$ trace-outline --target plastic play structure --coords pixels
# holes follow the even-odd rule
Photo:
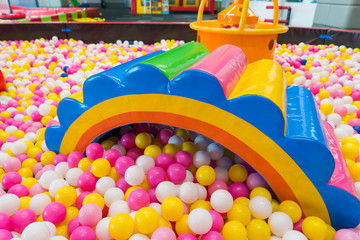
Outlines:
[[[338,229],[356,227],[360,222],[360,202],[356,196],[354,187],[331,128],[322,124],[311,92],[303,87],[286,87],[281,66],[272,60],[264,59],[248,64],[246,55],[240,48],[230,45],[222,46],[210,53],[201,43],[192,42],[166,52],[156,52],[131,61],[90,77],[84,83],[83,91],[62,100],[58,106],[58,116],[60,125],[47,128],[45,138],[48,148],[53,151],[68,154],[74,151],[84,152],[87,145],[93,142],[102,141],[107,134],[121,126],[133,123],[150,122],[170,125],[195,131],[213,139],[244,159],[262,175],[280,199],[297,201],[301,205],[305,216],[313,215],[318,216]]]
[[[161,0],[131,0],[131,13],[134,14],[158,14],[165,13],[160,10],[152,9],[153,7],[152,6],[158,7],[160,5],[161,8]],[[200,5],[200,1],[198,0],[169,0],[168,3],[169,8],[170,12],[181,11],[190,11],[194,12],[198,11],[198,9]],[[206,3],[206,5],[203,10],[203,11],[207,11],[211,13],[209,14],[214,14],[215,10],[215,0],[209,0],[209,3]]]
[[[267,23],[258,21],[258,18],[249,7],[249,0],[234,0],[231,5],[218,14],[218,20],[202,20],[204,8],[206,0],[202,0],[199,8],[197,21],[190,24],[190,28],[197,30],[197,41],[203,44],[211,51],[225,44],[231,44],[240,47],[245,53],[249,63],[263,59],[273,59],[275,48],[278,34],[287,32],[288,28],[286,26],[279,24],[279,8],[277,0],[273,0],[274,15],[274,19],[273,23]]]

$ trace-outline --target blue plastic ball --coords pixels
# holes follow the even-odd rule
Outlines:
[[[129,44],[133,44],[134,41],[130,40],[129,43]]]
[[[300,61],[301,65],[305,65],[307,62],[307,60],[305,59],[303,59]]]
[[[360,133],[360,126],[356,125],[357,126],[353,126],[353,129],[358,133]]]
[[[68,74],[67,73],[63,73],[59,76],[62,77],[68,77]]]
[[[63,69],[64,73],[65,71],[66,73],[69,68],[69,66],[64,66]]]

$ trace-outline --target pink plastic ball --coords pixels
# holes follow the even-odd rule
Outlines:
[[[53,165],[55,166],[61,162],[66,162],[67,160],[67,155],[63,154],[59,154],[55,156],[53,160]]]
[[[155,166],[157,166],[163,168],[164,170],[168,170],[167,169],[170,165],[174,163],[174,159],[173,158],[170,154],[166,153],[161,153],[156,157],[155,162]]]
[[[167,227],[158,227],[153,233],[151,237],[152,239],[161,240],[176,240],[176,236],[174,232],[174,231]]]
[[[258,187],[262,187],[265,188],[266,186],[266,182],[259,173],[251,173],[248,177],[246,181],[246,184],[250,191]]]
[[[315,85],[311,85],[309,90],[315,95],[319,93],[320,91],[320,90],[319,86]]]
[[[124,176],[123,176],[119,178],[116,184],[116,187],[120,188],[123,192],[126,192],[127,189],[131,187],[126,181]]]
[[[137,133],[146,132],[150,132],[151,125],[149,124],[151,123],[139,123],[135,125],[135,129]]]
[[[90,191],[90,192],[94,190],[96,186],[96,181],[97,183],[98,178],[97,178],[90,172],[85,172],[80,175],[77,182],[77,186],[83,191]]]
[[[30,188],[29,195],[31,197],[35,196],[37,194],[42,193],[47,191],[48,190],[44,188],[39,184],[41,183],[38,183],[34,185]]]
[[[62,203],[56,202],[52,202],[45,207],[43,211],[43,217],[44,221],[48,221],[51,222],[56,225],[62,222],[65,218],[67,213],[66,208]]]
[[[360,99],[360,91],[355,91],[357,92],[352,92],[351,97],[352,97],[354,101],[359,101]]]
[[[149,205],[150,203],[150,198],[148,192],[143,189],[135,189],[129,194],[128,199],[128,204],[130,208],[131,209],[136,211],[143,207],[145,207]]]
[[[11,226],[11,219],[8,215],[4,213],[0,213],[0,229],[4,229],[9,230]]]
[[[88,203],[81,208],[78,215],[79,221],[81,225],[93,227],[94,226],[102,219],[102,211],[100,207],[96,204],[92,203]]]
[[[346,229],[342,229],[338,231],[337,231],[334,236],[334,240],[360,240],[360,237],[357,231],[356,230]]]
[[[84,158],[83,154],[79,152],[74,152],[70,153],[67,159],[68,164],[70,168],[74,168],[78,167],[78,164],[81,159]]]
[[[120,140],[120,144],[124,146],[125,148],[129,149],[135,147],[135,141],[136,135],[134,133],[130,132],[129,132],[127,133],[126,133],[122,136]]]
[[[168,179],[175,184],[179,184],[185,180],[186,174],[186,170],[184,166],[178,163],[174,163],[169,166],[166,172],[167,174]]]
[[[229,190],[228,189],[228,188],[225,182],[219,179],[217,179],[213,182],[214,183],[208,186],[208,191],[209,195],[212,195],[212,193],[219,189]]]
[[[114,167],[115,165],[115,163],[120,156],[121,158],[121,154],[118,150],[114,149],[110,149],[108,150],[104,153],[103,158],[108,160],[111,166]]]
[[[241,183],[233,183],[229,186],[229,190],[230,194],[234,197],[232,198],[235,199],[239,197],[248,197],[249,195],[249,191],[245,184]]]
[[[32,223],[36,221],[36,216],[35,212],[29,209],[22,209],[15,213],[11,219],[11,222],[13,230],[20,233],[21,232],[25,229],[25,227]]]
[[[85,197],[91,193],[92,192],[83,192],[77,197],[76,202],[76,206],[79,210],[82,206],[82,204]]]
[[[68,234],[71,235],[73,231],[77,228],[81,226],[80,221],[79,223],[78,217],[73,218],[70,222],[69,221],[67,232],[68,230]]]
[[[3,240],[8,240],[13,239],[13,235],[12,234],[9,230],[4,229],[0,229],[0,239]]]
[[[338,114],[343,117],[344,116],[347,114],[347,108],[344,106],[336,106],[334,110],[334,112]]]
[[[18,158],[12,157],[10,158],[8,158],[4,160],[3,164],[3,168],[5,171],[6,172],[14,172],[18,171],[21,167],[21,162]]]
[[[9,189],[13,186],[17,184],[20,184],[22,180],[22,178],[20,174],[16,172],[9,172],[4,175],[2,179],[2,184],[5,189]]]
[[[198,240],[198,238],[192,234],[190,233],[184,233],[180,235],[177,239],[178,240]]]
[[[155,187],[160,183],[166,180],[166,173],[164,169],[160,167],[154,167],[150,169],[147,174],[147,180],[150,185],[154,187]]]
[[[192,163],[192,159],[193,161],[191,154],[185,151],[180,151],[175,154],[174,159],[175,163],[179,163],[183,165],[186,169],[190,167]]]
[[[221,231],[224,225],[224,221],[222,215],[216,211],[212,210],[209,210],[209,212],[212,218],[212,223],[213,221],[212,225],[211,230],[219,232]]]
[[[216,231],[209,231],[208,233],[204,234],[201,238],[201,240],[224,240],[223,236],[218,232]]]
[[[15,195],[19,197],[19,198],[22,197],[27,196],[29,195],[29,191],[27,187],[21,184],[15,184],[17,185],[13,185],[9,190],[8,193],[14,194]]]
[[[126,156],[122,156],[118,158],[115,163],[115,169],[120,175],[124,175],[127,169],[131,166],[135,165],[135,161],[130,157]]]
[[[95,160],[102,157],[104,153],[104,150],[101,144],[97,143],[91,143],[86,149],[86,155],[89,159],[94,160]]]
[[[150,203],[160,203],[157,198],[156,195],[156,188],[151,188],[148,190],[148,194],[150,199]]]
[[[168,143],[168,141],[171,137],[172,135],[173,137],[173,132],[171,130],[167,129],[162,129],[158,134],[158,138],[160,142],[160,143],[164,144],[164,145]]]
[[[129,149],[126,154],[126,156],[127,156],[133,159],[134,160],[138,158],[139,156],[143,155],[143,150],[136,147],[132,147],[134,148]]]
[[[96,236],[95,231],[91,228],[87,226],[80,226],[74,230],[70,236],[70,240],[96,240]]]
[[[295,230],[301,232],[302,232],[302,223],[304,219],[302,218],[300,218],[300,220],[294,224],[293,230]]]

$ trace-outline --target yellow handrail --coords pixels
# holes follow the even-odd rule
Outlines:
[[[251,0],[244,0],[244,2],[242,8],[240,21],[239,26],[239,31],[243,31],[244,30],[247,17],[248,13],[249,1]]]
[[[197,20],[198,22],[202,21],[203,13],[205,5],[207,1],[208,0],[201,0],[200,6],[199,7]]]

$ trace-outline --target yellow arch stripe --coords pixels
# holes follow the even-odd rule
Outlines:
[[[328,223],[331,223],[326,206],[322,198],[316,188],[295,162],[291,158],[286,152],[267,136],[249,123],[234,115],[215,106],[192,99],[176,96],[157,94],[145,94],[143,95],[129,95],[113,98],[100,103],[88,110],[73,122],[64,136],[61,146],[60,151],[66,153],[74,151],[76,144],[87,130],[91,127],[102,122],[111,117],[124,113],[139,111],[148,112],[150,115],[153,112],[161,112],[170,113],[199,120],[214,126],[227,132],[248,146],[265,159],[285,181],[293,191],[306,216],[315,215],[320,217]],[[241,156],[243,154],[233,147],[232,151]],[[196,130],[196,126],[189,126],[189,129]]]

